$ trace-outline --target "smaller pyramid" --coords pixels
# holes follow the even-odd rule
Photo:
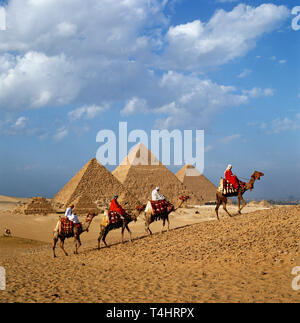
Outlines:
[[[23,206],[19,207],[16,211],[17,213],[26,214],[24,215],[35,214],[47,214],[56,213],[49,202],[44,198],[42,197],[33,197],[28,203]]]
[[[80,195],[82,196],[78,196],[72,203],[75,207],[74,208],[73,213],[79,215],[85,215],[89,213],[89,212],[93,212],[98,214],[100,211],[97,207],[97,206],[91,199],[91,198],[86,195]]]
[[[119,201],[125,209],[134,209],[139,203],[138,198],[125,188],[109,171],[94,158],[87,163],[53,198],[53,205],[59,205],[65,208],[79,198],[84,198],[96,204],[97,208],[108,208],[114,195],[119,195]]]
[[[176,175],[180,182],[187,187],[188,190],[192,191],[202,205],[207,202],[212,202],[216,200],[216,195],[217,187],[211,182],[192,165],[186,165],[179,171],[178,171]]]

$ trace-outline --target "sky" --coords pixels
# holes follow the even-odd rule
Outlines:
[[[23,197],[38,196],[53,197],[90,159],[95,157],[101,143],[96,142],[97,133],[107,128],[118,134],[119,122],[128,122],[128,132],[139,128],[150,135],[152,129],[205,130],[205,162],[204,175],[216,185],[229,163],[233,165],[233,172],[242,178],[249,178],[255,169],[266,174],[245,197],[249,199],[300,199],[300,115],[299,44],[300,30],[291,27],[297,16],[291,12],[297,3],[291,0],[256,1],[216,0],[84,0],[0,0],[6,11],[6,30],[0,33],[0,194]],[[179,170],[180,166],[167,165],[173,173]],[[117,166],[106,165],[110,172]]]

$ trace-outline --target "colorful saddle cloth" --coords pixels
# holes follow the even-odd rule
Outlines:
[[[113,211],[108,211],[109,224],[117,223],[121,221],[122,221],[121,217],[117,212]]]
[[[171,208],[173,211],[174,207],[172,204],[165,200],[160,200],[162,201],[150,201],[153,212],[153,215],[159,217],[167,213],[168,213],[169,210],[167,209]]]
[[[63,231],[66,236],[72,236],[74,235],[74,231],[73,233],[74,226],[79,229],[79,232],[81,232],[82,228],[81,223],[74,223],[71,221],[66,217],[60,219],[61,226],[61,230]]]
[[[237,194],[239,189],[240,189],[244,190],[246,187],[246,183],[241,181],[239,181],[239,185],[238,189],[234,188],[232,184],[230,182],[223,178],[221,178],[218,189],[218,191],[225,195]]]

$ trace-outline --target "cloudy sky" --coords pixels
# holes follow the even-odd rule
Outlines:
[[[299,43],[300,31],[292,28],[294,0],[255,1],[213,0],[0,0],[0,4],[6,8],[6,31],[0,31],[0,194],[23,196],[41,195],[51,197],[91,158],[95,157],[100,144],[95,141],[99,130],[110,129],[118,133],[119,121],[128,121],[128,130],[141,129],[150,134],[151,129],[205,130],[205,175],[217,185],[228,163],[232,164],[236,175],[248,178],[255,169],[265,172],[265,177],[255,186],[255,191],[247,193],[247,198],[300,198],[300,116]],[[177,171],[179,167],[169,166],[172,171]]]

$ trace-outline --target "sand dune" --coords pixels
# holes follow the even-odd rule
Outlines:
[[[293,206],[259,210],[231,218],[223,216],[220,222],[216,221],[209,221],[193,224],[189,209],[183,209],[177,216],[182,218],[181,228],[174,229],[167,233],[158,233],[151,237],[146,237],[137,229],[142,227],[142,221],[132,227],[135,239],[133,243],[120,244],[120,232],[115,232],[107,237],[107,242],[112,246],[96,251],[96,241],[93,237],[93,232],[85,233],[83,245],[79,255],[64,256],[61,250],[57,250],[58,258],[53,259],[50,245],[31,247],[20,256],[0,258],[0,265],[5,267],[7,272],[7,290],[0,292],[0,302],[157,302],[300,302],[300,293],[290,288],[294,276],[290,274],[294,266],[300,265],[299,248],[300,206]],[[72,251],[72,241],[68,241],[65,246],[68,251]],[[97,222],[92,224],[95,235],[97,229]],[[212,207],[208,210],[211,220],[213,219]],[[37,219],[51,219],[52,217],[37,217]],[[174,214],[172,226],[176,223]]]

